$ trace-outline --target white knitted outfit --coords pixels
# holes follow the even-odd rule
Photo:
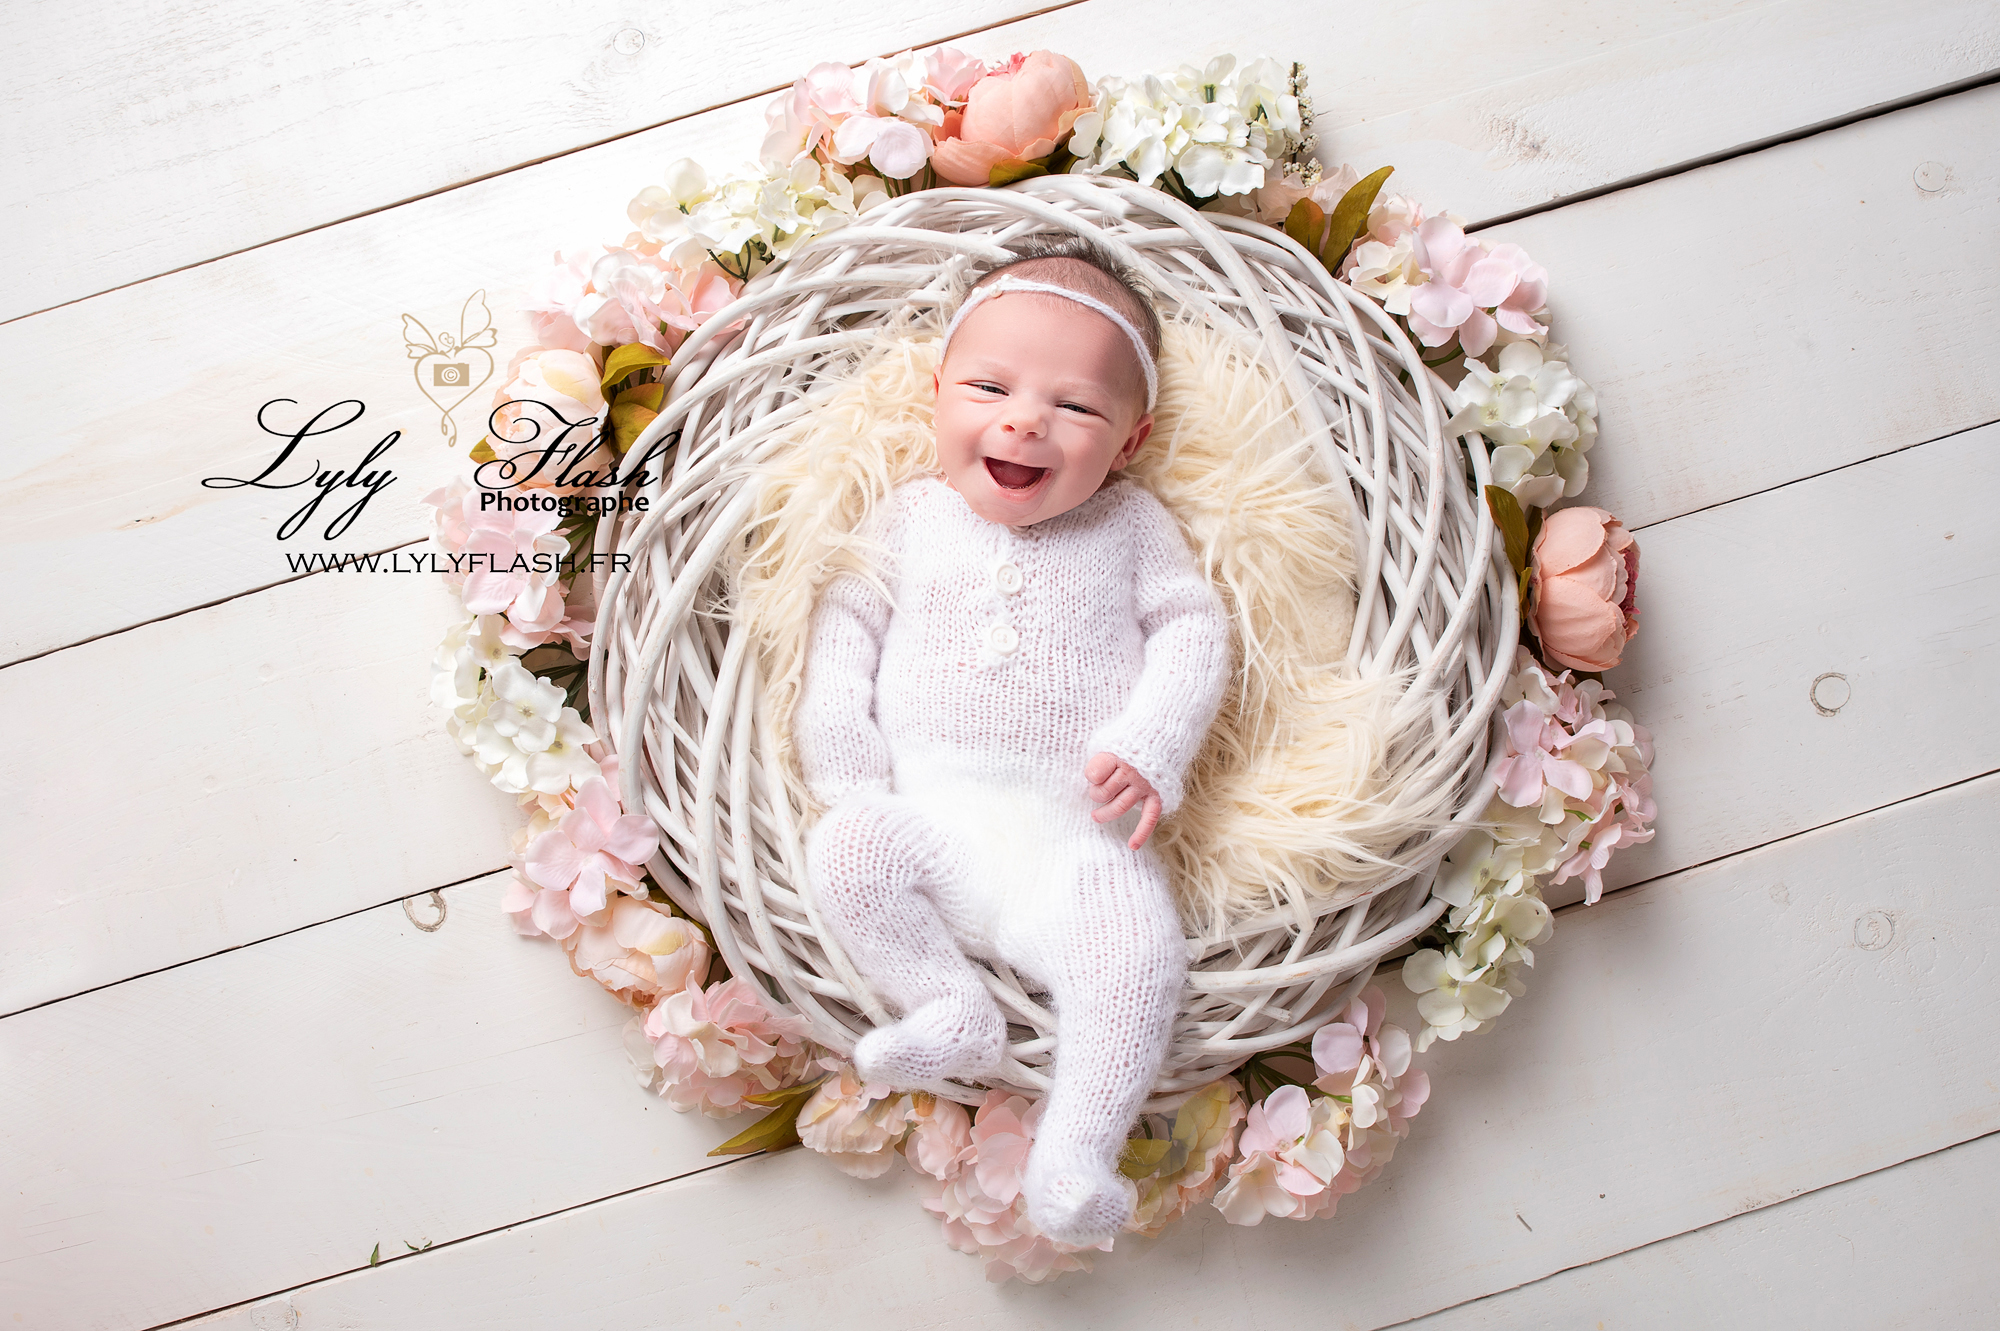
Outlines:
[[[1023,529],[983,520],[941,478],[921,477],[894,490],[872,530],[889,556],[881,573],[895,604],[854,573],[834,578],[816,605],[793,732],[807,787],[828,811],[806,838],[808,872],[823,918],[900,1021],[862,1037],[854,1056],[863,1077],[905,1087],[994,1072],[1004,1051],[1005,1021],[967,953],[1004,961],[1048,987],[1059,1024],[1053,1083],[1024,1180],[1030,1219],[1050,1238],[1092,1245],[1112,1235],[1130,1217],[1131,1189],[1114,1171],[1121,1145],[1162,1061],[1185,976],[1185,945],[1165,874],[1150,847],[1128,848],[1136,814],[1097,824],[1083,771],[1093,753],[1111,752],[1147,778],[1170,816],[1181,802],[1184,775],[1216,713],[1231,670],[1229,619],[1166,510],[1143,488],[1115,480],[1074,509]]]

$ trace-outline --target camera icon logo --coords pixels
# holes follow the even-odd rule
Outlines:
[[[469,381],[469,365],[464,362],[433,365],[433,385],[440,387],[458,387],[467,385]]]

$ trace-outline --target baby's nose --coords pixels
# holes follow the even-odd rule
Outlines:
[[[1002,428],[1009,432],[1039,436],[1044,430],[1044,420],[1042,411],[1034,405],[1023,400],[1019,396],[1009,399],[1008,410],[1002,414]]]

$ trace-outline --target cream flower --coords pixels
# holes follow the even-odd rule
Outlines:
[[[809,239],[846,224],[887,197],[882,181],[872,175],[849,176],[804,154],[774,168],[713,182],[692,162],[678,162],[669,167],[670,187],[649,187],[633,199],[627,212],[645,240],[655,245],[669,262],[688,268],[713,259],[730,277],[741,281]]]
[[[1281,162],[1298,145],[1302,122],[1298,101],[1286,88],[1289,81],[1281,66],[1270,60],[1255,61],[1238,73],[1234,57],[1224,55],[1199,70],[1187,65],[1170,74],[1148,74],[1133,80],[1110,77],[1100,80],[1093,109],[1076,119],[1069,147],[1078,159],[1071,169],[1084,174],[1120,171],[1149,186],[1170,170],[1177,174],[1188,193],[1198,197],[1245,194],[1264,186],[1268,168]]]
[[[1589,476],[1585,453],[1596,434],[1594,393],[1570,372],[1568,364],[1531,340],[1520,340],[1499,348],[1496,370],[1476,360],[1467,360],[1464,377],[1447,399],[1455,411],[1446,428],[1451,433],[1478,432],[1493,445],[1493,482],[1508,489],[1525,507],[1543,507],[1580,493]]]

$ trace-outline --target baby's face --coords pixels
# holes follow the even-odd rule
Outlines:
[[[1031,292],[1009,292],[985,299],[957,329],[937,378],[936,434],[939,461],[946,480],[982,518],[1011,526],[1030,525],[1077,507],[1101,488],[1109,472],[1130,460],[1151,430],[1153,418],[1144,411],[1144,377],[1129,338],[1107,318],[1073,301]]]

